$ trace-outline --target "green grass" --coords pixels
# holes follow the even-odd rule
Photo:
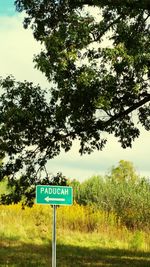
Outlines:
[[[57,212],[57,267],[86,267],[91,266],[95,267],[99,266],[114,267],[150,267],[150,236],[148,232],[146,233],[139,231],[132,232],[121,226],[117,227],[114,222],[109,225],[106,222],[104,217],[104,223],[102,220],[102,214],[100,215],[101,227],[97,228],[93,231],[88,232],[85,224],[87,223],[92,219],[88,217],[88,222],[87,221],[87,209],[86,211],[78,206],[73,206],[70,208],[59,208]],[[31,209],[28,208],[22,211],[20,206],[0,206],[0,247],[0,267],[51,267],[51,246],[52,224],[52,210],[48,207],[35,206]]]
[[[76,246],[73,244],[68,245],[57,243],[57,266],[63,267],[90,266],[96,267],[97,266],[102,266],[123,267],[127,266],[134,267],[150,267],[150,253],[146,252],[134,252],[127,250],[116,249],[110,248],[103,248],[98,246],[98,244],[95,244],[95,248],[91,247],[87,247]],[[51,243],[47,244],[39,244],[25,243],[7,240],[8,241],[3,242],[3,248],[1,248],[1,262],[0,266],[27,267],[31,266],[36,267],[46,267],[51,266]]]

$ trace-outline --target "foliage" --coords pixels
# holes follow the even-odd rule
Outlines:
[[[72,180],[68,180],[68,182],[69,186],[73,187],[73,196],[76,201],[78,201],[78,200],[80,196],[80,182],[79,181],[75,179],[70,179]]]
[[[95,149],[102,149],[106,140],[102,138],[101,134],[104,130],[109,133],[114,133],[121,143],[123,147],[131,146],[132,140],[139,136],[139,131],[135,126],[132,120],[132,111],[137,109],[140,122],[149,130],[149,105],[150,97],[148,89],[149,85],[148,77],[149,73],[150,56],[149,43],[149,16],[150,4],[146,1],[114,1],[73,1],[37,1],[15,0],[18,11],[26,11],[27,16],[24,21],[24,27],[32,26],[34,37],[45,45],[45,49],[35,58],[36,65],[46,76],[49,81],[53,80],[56,85],[52,90],[52,98],[51,103],[56,105],[56,116],[64,133],[65,137],[69,135],[70,139],[79,138],[81,144],[80,153],[89,153]],[[105,37],[109,41],[106,48],[102,46],[102,41]],[[98,8],[90,12],[89,6]],[[94,17],[94,11],[98,12],[98,18]]]
[[[135,182],[136,182],[136,179],[137,181],[139,177],[138,176],[136,173],[135,169],[132,163],[128,161],[120,160],[119,165],[117,167],[113,167],[111,171],[110,179],[114,179],[116,182],[118,179],[118,183],[120,181],[132,182],[130,181]]]
[[[139,121],[148,131],[150,127],[150,113],[149,104],[150,100],[149,87],[150,46],[149,21],[150,4],[148,0],[127,0],[123,1],[101,0],[62,1],[32,0],[15,0],[17,10],[26,12],[24,23],[25,28],[31,26],[35,38],[42,43],[44,47],[39,55],[34,58],[35,66],[42,71],[52,86],[49,93],[29,82],[16,82],[12,76],[0,80],[0,84],[2,92],[0,99],[0,156],[5,156],[6,161],[0,173],[0,180],[9,175],[12,182],[16,180],[16,173],[21,171],[26,178],[34,185],[38,172],[45,171],[45,167],[48,160],[58,155],[63,148],[67,152],[72,147],[72,142],[77,138],[80,142],[79,153],[90,153],[96,149],[100,150],[104,148],[106,141],[102,133],[112,133],[117,137],[123,148],[131,146],[133,140],[139,136],[140,132],[136,125],[132,115],[135,110]]]
[[[79,204],[86,205],[91,205],[98,209],[103,210],[108,213],[113,212],[117,215],[118,221],[125,225],[129,228],[135,228],[139,229],[150,228],[150,184],[148,179],[137,177],[136,173],[129,171],[133,171],[133,167],[131,163],[123,161],[120,161],[119,166],[112,169],[112,173],[108,176],[104,178],[97,176],[92,177],[80,184],[79,193],[76,200]],[[125,165],[129,169],[124,169]],[[132,176],[128,175],[132,174]],[[125,173],[122,172],[125,171]]]

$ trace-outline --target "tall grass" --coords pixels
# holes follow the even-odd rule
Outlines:
[[[118,223],[116,216],[112,213],[107,214],[105,211],[96,210],[90,206],[81,206],[75,203],[73,206],[57,207],[57,234],[58,242],[62,243],[67,243],[76,237],[76,243],[81,245],[86,243],[87,245],[93,242],[93,246],[98,243],[100,247],[120,248],[125,249],[149,251],[150,249],[150,236],[148,232],[147,233],[140,231],[130,231],[124,226]],[[31,242],[41,244],[50,242],[52,229],[52,207],[48,206],[34,205],[33,208],[25,208],[25,210],[21,210],[21,205],[4,206],[0,206],[0,231],[1,241],[11,240],[13,241],[17,240],[21,242],[29,243]],[[64,236],[67,236],[66,240]]]

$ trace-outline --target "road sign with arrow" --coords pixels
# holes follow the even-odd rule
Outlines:
[[[72,205],[73,199],[73,195],[72,191],[73,191],[72,187],[64,186],[53,186],[41,185],[37,185],[36,188],[36,203],[39,204],[43,204],[60,205]]]
[[[62,186],[53,186],[41,185],[37,185],[36,188],[36,203],[39,204],[48,204],[53,205],[53,219],[52,238],[52,267],[56,267],[56,211],[57,205],[72,205],[73,199],[73,191],[72,187]]]

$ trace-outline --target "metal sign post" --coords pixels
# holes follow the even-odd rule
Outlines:
[[[72,187],[64,186],[57,186],[41,185],[37,185],[36,188],[36,204],[51,204],[53,207],[53,216],[52,235],[52,267],[56,267],[56,213],[57,205],[72,205],[73,201],[73,191]]]
[[[53,222],[52,237],[52,267],[56,267],[56,210],[57,206],[55,205],[53,205]]]

